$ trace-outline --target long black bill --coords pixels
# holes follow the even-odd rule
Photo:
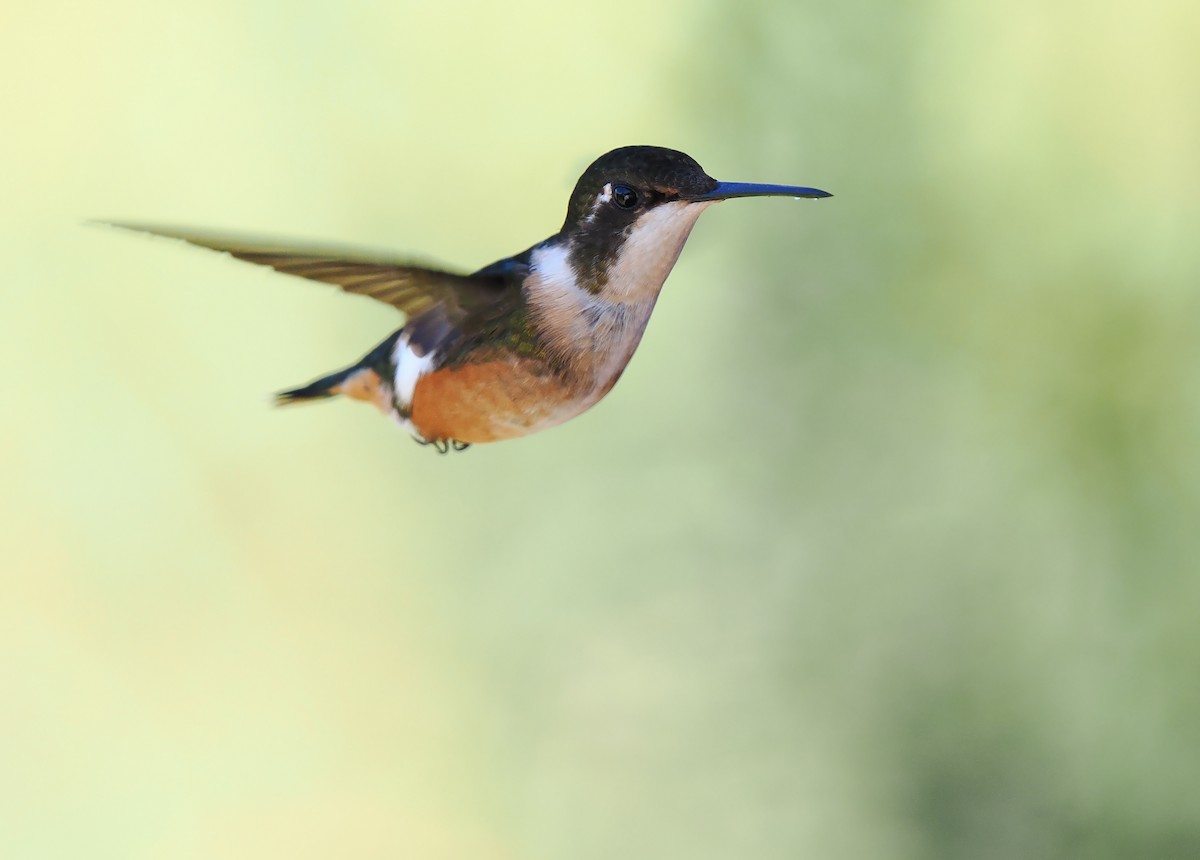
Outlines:
[[[717,187],[708,192],[687,198],[693,201],[714,201],[740,197],[779,196],[819,199],[834,196],[829,193],[815,188],[766,184],[729,182],[719,182]]]

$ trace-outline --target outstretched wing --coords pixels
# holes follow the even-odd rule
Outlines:
[[[116,227],[180,240],[202,247],[226,253],[238,259],[273,268],[279,272],[334,285],[349,293],[366,296],[396,307],[411,319],[435,308],[440,312],[436,315],[449,321],[461,319],[473,310],[500,301],[518,281],[508,272],[491,267],[474,275],[462,275],[351,251],[288,245],[270,241],[257,241],[222,234],[133,223],[104,222]]]

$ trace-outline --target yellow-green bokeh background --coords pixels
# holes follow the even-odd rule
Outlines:
[[[7,858],[987,858],[1200,856],[1200,110],[1200,13],[1193,2],[701,2],[566,4],[8,2],[0,12],[0,360],[5,380],[0,434],[0,856]],[[737,201],[708,212],[693,235],[627,375],[603,405],[544,435],[441,458],[354,403],[272,412],[264,396],[355,359],[396,324],[390,309],[164,241],[81,225],[85,218],[124,218],[385,246],[469,268],[519,250],[556,229],[576,174],[599,152],[633,142],[684,148],[721,179],[816,184],[837,194],[831,202]]]

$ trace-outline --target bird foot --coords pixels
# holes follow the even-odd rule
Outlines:
[[[447,454],[450,450],[459,451],[463,451],[470,447],[470,443],[461,442],[457,440],[437,439],[428,440],[414,435],[414,441],[423,446],[433,446],[436,451],[441,454]]]

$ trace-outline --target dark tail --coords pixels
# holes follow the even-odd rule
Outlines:
[[[378,386],[382,380],[390,378],[395,369],[390,366],[395,343],[401,332],[397,331],[354,365],[317,379],[304,386],[276,393],[274,399],[275,406],[285,406],[327,399],[343,393],[357,399],[373,400]]]
[[[276,393],[274,397],[274,406],[284,406],[330,398],[339,395],[342,384],[352,376],[359,372],[362,368],[356,365],[318,379],[304,386]]]

